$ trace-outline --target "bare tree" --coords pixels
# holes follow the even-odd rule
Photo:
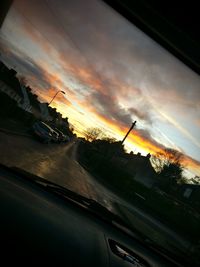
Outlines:
[[[186,178],[183,174],[182,177],[179,178],[177,182],[180,184],[187,184],[188,182],[188,178]]]
[[[179,151],[172,149],[166,149],[162,152],[158,153],[154,156],[151,157],[151,162],[153,166],[159,175],[161,177],[165,179],[167,183],[171,185],[174,183],[182,183],[183,181],[183,177],[182,175],[183,171],[183,167],[181,163],[182,155]]]
[[[69,129],[73,134],[74,132],[74,127],[75,126],[71,125],[70,124]]]
[[[165,166],[169,166],[171,164],[179,165],[182,163],[180,163],[183,156],[182,155],[179,151],[172,149],[168,148],[163,151],[151,156],[151,162],[155,170],[159,173],[162,171]]]
[[[101,140],[105,141],[109,143],[113,143],[117,142],[117,139],[113,137],[108,136],[105,136],[101,137]]]
[[[161,152],[160,152],[156,153],[157,154],[151,156],[150,160],[152,165],[157,173],[161,173],[159,172],[163,169],[165,160],[166,159],[164,154]]]
[[[85,131],[84,135],[85,135],[86,140],[91,142],[101,138],[102,135],[103,137],[103,133],[101,129],[97,128],[93,127],[95,128],[89,128]]]
[[[18,78],[21,85],[27,86],[28,82],[25,76],[21,75],[19,75]]]
[[[191,180],[193,184],[195,184],[200,185],[200,176],[196,176],[191,179]]]

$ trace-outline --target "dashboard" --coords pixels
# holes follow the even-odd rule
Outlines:
[[[145,246],[122,231],[110,224],[98,218],[82,207],[50,192],[29,180],[27,180],[13,173],[9,169],[3,168],[0,174],[0,196],[1,224],[0,228],[1,244],[1,260],[8,265],[12,263],[23,265],[31,264],[42,265],[52,265],[61,266],[61,264],[67,266],[111,266],[115,267],[122,266],[136,266],[140,267],[157,266],[178,266]]]

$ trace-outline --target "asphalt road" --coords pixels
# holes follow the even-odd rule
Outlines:
[[[16,166],[30,172],[68,188],[69,189],[80,194],[97,201],[112,211],[121,214],[131,224],[142,231],[145,235],[150,235],[153,240],[168,247],[172,247],[173,243],[178,244],[185,250],[191,245],[185,240],[159,221],[136,207],[131,205],[101,184],[84,169],[76,160],[78,141],[73,141],[69,143],[57,144],[42,144],[32,138],[0,132],[0,162],[8,166]]]
[[[80,194],[98,201],[110,209],[112,208],[111,202],[114,200],[119,201],[118,197],[95,180],[76,160],[78,141],[73,141],[69,143],[55,144],[42,144],[31,138],[27,137],[8,134],[0,132],[0,162],[8,166],[16,166],[32,173],[61,185]]]

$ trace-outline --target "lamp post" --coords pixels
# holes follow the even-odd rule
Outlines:
[[[65,94],[65,92],[61,90],[57,92],[56,93],[51,100],[48,105],[49,106],[58,94],[59,93]]]

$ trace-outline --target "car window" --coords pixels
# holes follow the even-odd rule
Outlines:
[[[60,0],[32,1],[21,0],[13,2],[2,24],[0,35],[0,163],[10,167],[15,166],[63,186],[81,195],[95,200],[113,212],[119,214],[126,222],[162,248],[191,257],[198,257],[200,241],[200,117],[200,77],[182,62],[121,15],[102,1],[94,0],[84,0],[64,1]],[[37,125],[46,130],[51,131],[51,136],[34,130],[33,125]]]

